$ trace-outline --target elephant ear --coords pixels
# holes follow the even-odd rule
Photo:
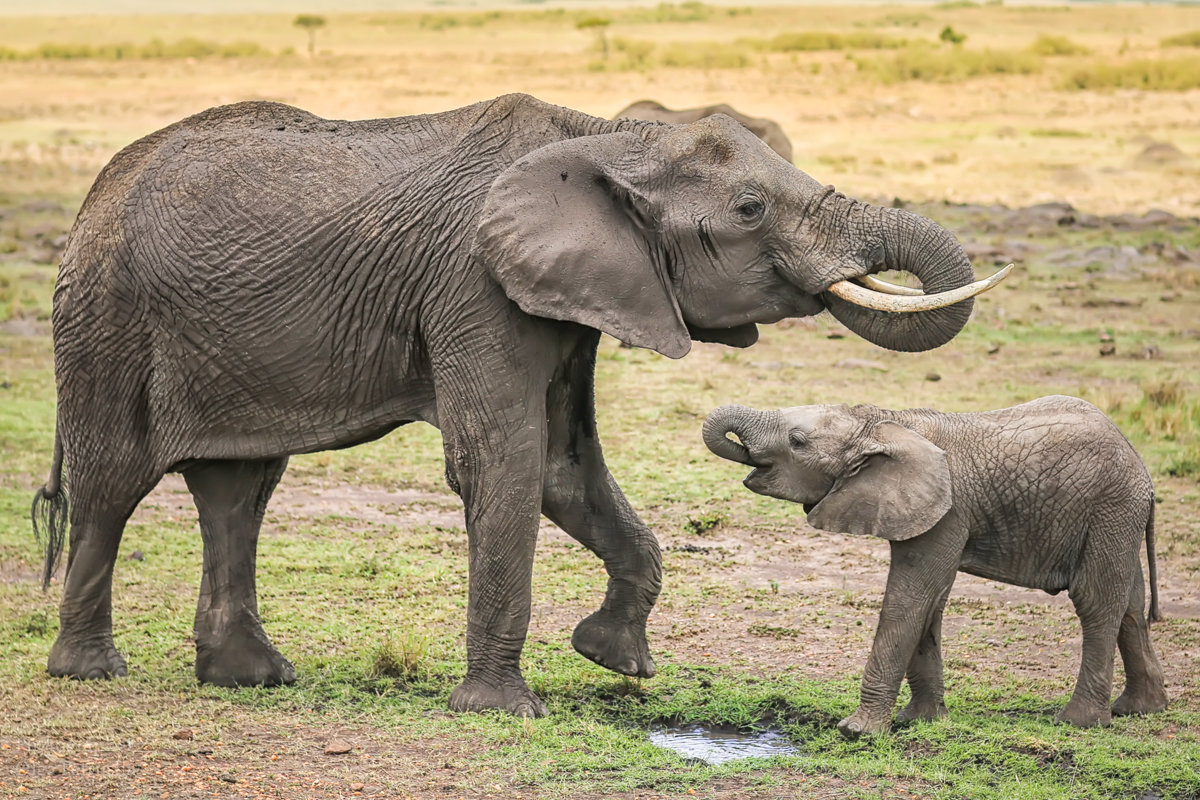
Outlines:
[[[475,257],[480,258],[511,300],[530,315],[574,322],[603,331],[628,344],[652,349],[674,359],[688,353],[692,344],[668,277],[653,257],[654,217],[651,203],[637,187],[652,179],[646,173],[654,161],[644,140],[631,133],[623,132],[565,140],[547,145],[519,159],[495,179],[487,195],[475,239]]]
[[[861,451],[850,461],[858,467],[837,480],[831,490],[808,514],[808,522],[817,529],[861,535],[872,535],[892,541],[901,541],[915,537],[929,530],[950,511],[952,500],[952,489],[946,453],[924,437],[893,421],[883,421],[876,424],[871,436],[866,437]]]

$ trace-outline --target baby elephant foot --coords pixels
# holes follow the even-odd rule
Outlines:
[[[529,689],[519,674],[514,680],[507,681],[499,686],[468,677],[465,681],[452,691],[449,703],[451,710],[458,712],[476,712],[494,708],[508,711],[518,717],[534,718],[543,717],[549,713],[545,703]]]
[[[1108,727],[1111,723],[1111,711],[1107,704],[1090,704],[1078,702],[1073,698],[1067,705],[1056,717],[1056,721],[1082,727]]]
[[[653,677],[656,671],[645,636],[644,625],[635,625],[615,619],[608,611],[601,609],[580,622],[572,635],[572,645],[582,655],[605,668],[624,675],[646,678]]]
[[[916,721],[931,721],[944,716],[948,713],[944,702],[931,700],[919,701],[915,698],[896,715],[896,724],[903,725]]]
[[[233,688],[252,686],[275,686],[295,683],[295,670],[292,664],[278,652],[261,631],[251,631],[239,627],[228,633],[217,643],[198,638],[195,671],[198,682]]]
[[[1111,711],[1114,716],[1138,715],[1162,711],[1167,707],[1168,699],[1165,689],[1161,684],[1153,687],[1142,687],[1138,690],[1133,690],[1129,685],[1113,704]]]
[[[838,729],[845,738],[854,740],[864,735],[872,735],[886,732],[889,727],[889,719],[885,716],[872,716],[860,707],[856,712],[838,723]]]
[[[76,641],[65,641],[60,637],[53,646],[48,659],[48,672],[53,676],[85,680],[104,679],[127,676],[128,672],[126,663],[116,649],[111,638],[83,643]]]

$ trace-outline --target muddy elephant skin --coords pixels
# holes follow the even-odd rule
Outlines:
[[[717,114],[723,114],[737,121],[762,140],[789,163],[793,163],[793,146],[783,129],[778,123],[770,119],[749,116],[724,103],[687,109],[673,110],[656,101],[650,100],[644,100],[633,103],[613,116],[614,120],[624,118],[656,121],[676,124],[696,122],[703,118]]]

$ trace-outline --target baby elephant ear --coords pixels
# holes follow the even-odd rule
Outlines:
[[[628,344],[649,348],[674,359],[684,356],[692,346],[669,280],[654,258],[655,221],[650,203],[637,188],[646,177],[652,158],[643,139],[625,132],[565,140],[547,145],[521,158],[495,179],[485,200],[473,250],[511,300],[531,315],[574,322],[603,331]]]
[[[815,528],[830,531],[875,536],[894,541],[900,541],[915,537],[931,529],[951,509],[952,489],[946,453],[927,439],[895,422],[883,421],[876,425],[858,458],[851,461],[861,466],[851,474],[838,478],[832,490],[808,513],[808,522]]]

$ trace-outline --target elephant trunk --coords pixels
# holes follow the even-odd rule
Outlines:
[[[705,420],[702,433],[705,444],[713,453],[723,458],[750,466],[762,466],[752,455],[746,445],[728,438],[727,434],[733,433],[744,442],[750,441],[755,433],[765,432],[771,421],[771,413],[739,405],[724,405],[711,412]]]
[[[974,277],[969,258],[953,234],[933,221],[900,209],[868,206],[845,199],[852,207],[839,215],[846,241],[858,243],[857,267],[861,270],[856,277],[884,270],[897,270],[911,273],[920,281],[925,298],[899,298],[893,311],[887,301],[872,309],[858,304],[850,293],[832,290],[822,293],[822,300],[833,316],[858,335],[875,344],[893,350],[911,352],[933,349],[951,340],[968,321],[974,301],[969,297],[943,307],[916,311],[900,310],[906,301],[918,301],[972,284]],[[894,286],[889,295],[907,294]]]

